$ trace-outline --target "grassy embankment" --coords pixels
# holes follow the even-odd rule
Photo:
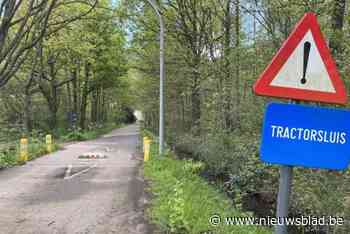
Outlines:
[[[144,166],[144,173],[145,177],[150,183],[150,191],[152,194],[152,200],[148,212],[149,217],[152,223],[156,224],[162,231],[179,234],[183,233],[196,234],[205,233],[214,234],[225,234],[236,233],[242,234],[246,233],[255,234],[271,233],[270,229],[264,227],[251,225],[250,226],[240,225],[224,225],[224,217],[246,217],[251,215],[243,212],[232,206],[232,202],[225,195],[209,184],[199,174],[203,166],[201,163],[188,160],[178,160],[172,152],[167,151],[164,157],[160,157],[157,152],[159,147],[156,143],[151,145],[150,161],[146,162]],[[221,223],[215,226],[210,224],[209,219],[216,214],[221,217]],[[152,138],[149,133],[145,133]]]

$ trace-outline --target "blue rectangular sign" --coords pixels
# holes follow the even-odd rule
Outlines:
[[[262,141],[260,150],[261,158],[264,162],[277,164],[315,168],[322,168],[326,169],[343,170],[347,168],[350,157],[350,111],[335,109],[315,107],[291,104],[284,104],[270,103],[267,107],[263,127]]]

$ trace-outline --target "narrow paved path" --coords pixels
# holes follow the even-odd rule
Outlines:
[[[140,157],[136,152],[139,132],[137,125],[131,125],[124,128],[115,130],[109,134],[98,139],[69,145],[62,150],[30,162],[23,166],[0,171],[0,234],[72,234],[76,233],[87,234],[106,234],[110,233],[123,234],[139,234],[148,233],[143,217],[142,205],[143,197],[143,183],[142,178],[139,174]],[[106,158],[92,159],[78,157],[85,153],[97,153],[101,155],[106,155]]]

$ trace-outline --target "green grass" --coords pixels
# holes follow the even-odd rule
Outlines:
[[[206,233],[228,234],[232,233],[242,234],[246,233],[255,234],[260,234],[271,233],[270,229],[264,227],[254,226],[243,226],[237,225],[231,226],[222,224],[214,227],[210,225],[209,219],[213,214],[218,214],[222,217],[240,216],[248,216],[248,214],[233,208],[232,203],[225,195],[221,193],[203,179],[198,174],[202,167],[201,163],[188,160],[179,160],[175,159],[171,152],[167,152],[162,158],[157,153],[158,146],[152,143],[151,150],[151,160],[145,163],[144,170],[145,177],[150,181],[150,189],[153,197],[148,213],[151,221],[157,225],[162,231],[179,234],[185,233],[194,234]]]

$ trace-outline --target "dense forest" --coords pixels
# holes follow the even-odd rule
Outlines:
[[[350,44],[347,40],[350,32],[350,19],[348,1],[344,0],[318,1],[295,0],[291,1],[275,0],[210,0],[206,1],[188,0],[171,0],[160,2],[161,10],[166,22],[166,79],[165,92],[166,142],[181,158],[191,158],[204,162],[206,169],[202,175],[227,193],[234,201],[235,206],[241,206],[259,216],[274,215],[278,185],[278,167],[261,163],[258,153],[262,120],[265,104],[273,99],[255,96],[252,91],[253,84],[304,13],[312,11],[316,14],[346,86],[349,92],[349,60]],[[129,72],[136,98],[136,105],[145,115],[145,127],[158,134],[159,56],[159,21],[152,8],[146,2],[123,0],[124,13],[133,36],[131,46],[133,59],[129,63]],[[291,215],[331,215],[349,218],[349,172],[336,173],[331,171],[304,169],[298,168],[294,173]],[[322,227],[321,231],[329,233],[346,233],[349,228],[348,223],[346,227],[328,228]],[[297,233],[308,230],[300,228]]]
[[[0,107],[1,111],[0,118],[2,141],[17,140],[20,135],[28,136],[40,132],[52,133],[59,137],[74,130],[84,131],[109,122],[122,122],[131,111],[128,107],[127,78],[126,35],[121,26],[113,7],[112,3],[106,0],[98,1],[61,1],[53,0],[31,1],[2,1],[0,11],[1,18],[0,31]]]

